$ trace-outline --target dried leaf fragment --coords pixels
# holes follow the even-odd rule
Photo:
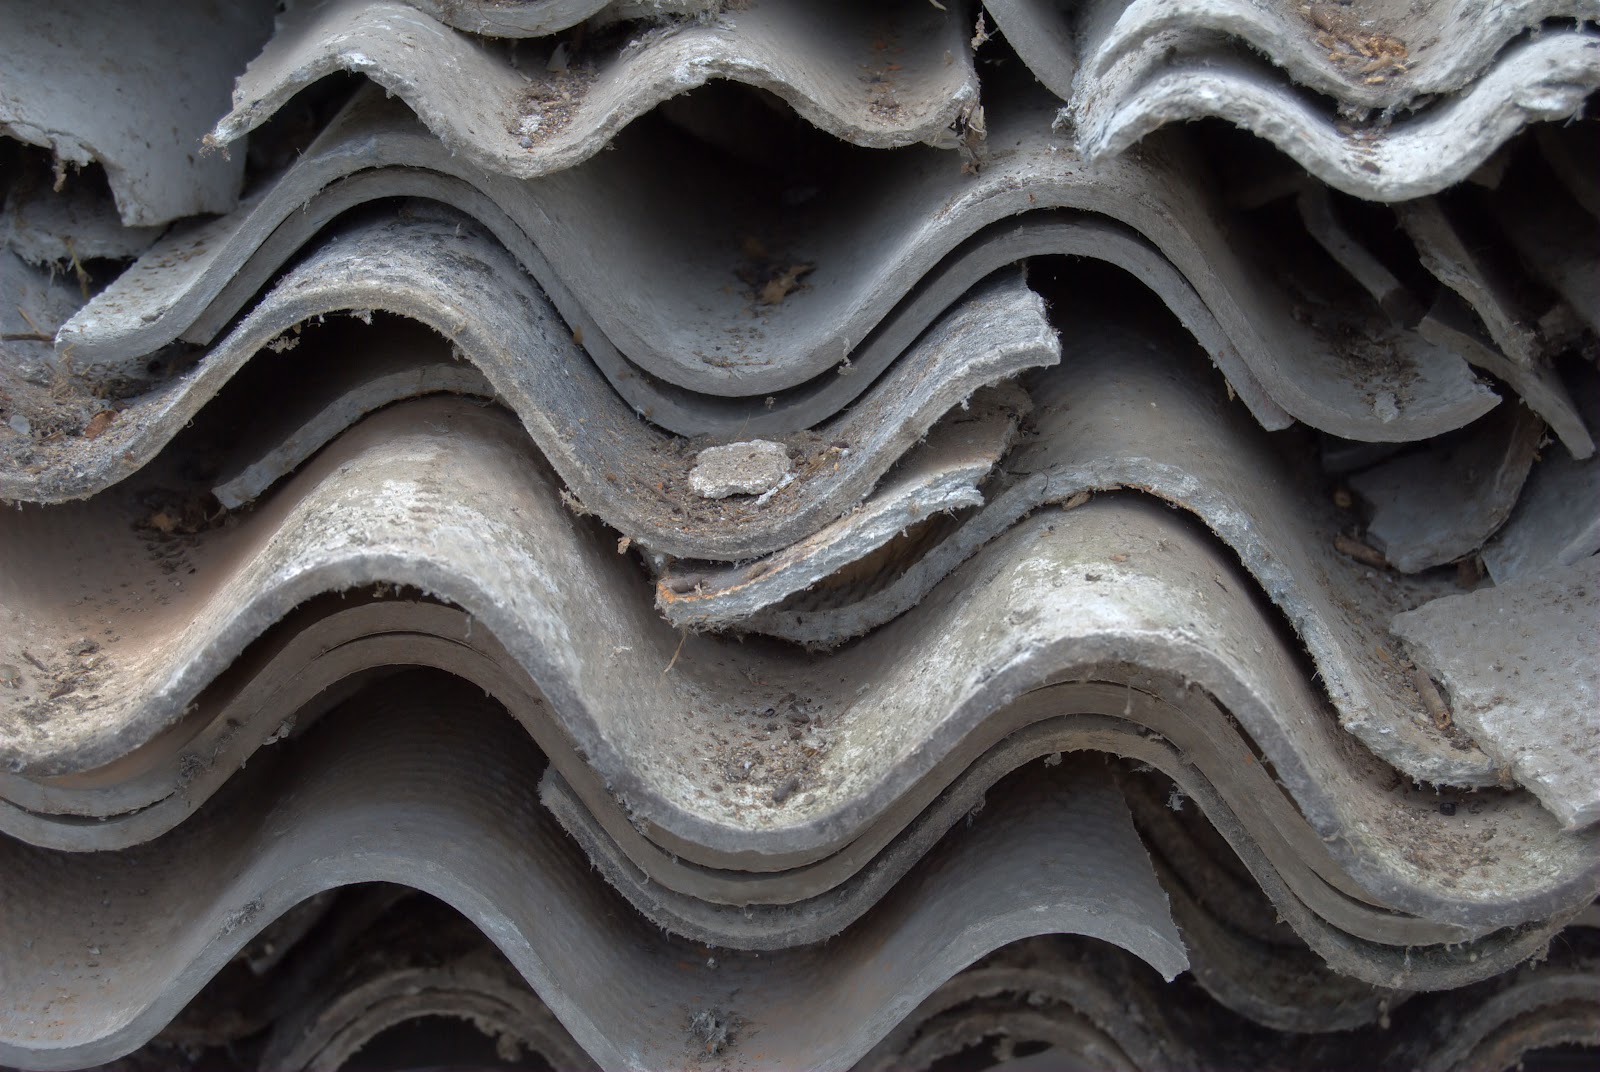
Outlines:
[[[102,435],[115,422],[116,414],[114,410],[102,410],[92,416],[85,426],[81,434],[88,439],[95,439]]]
[[[765,305],[778,305],[794,290],[798,288],[800,279],[814,269],[815,265],[804,263],[789,266],[764,284],[758,296],[759,303]]]

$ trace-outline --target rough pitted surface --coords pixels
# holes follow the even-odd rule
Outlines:
[[[8,1000],[0,1015],[0,1062],[46,1069],[80,1068],[120,1056],[145,1041],[264,927],[322,890],[359,882],[394,882],[447,901],[485,932],[601,1067],[679,1067],[694,1052],[683,1028],[707,1005],[742,1024],[716,1067],[739,1068],[757,1038],[765,1060],[784,1067],[847,1067],[884,1036],[907,1010],[967,964],[1011,942],[1039,934],[1082,933],[1137,951],[1170,979],[1187,964],[1160,887],[1107,770],[1048,771],[1032,806],[950,840],[873,910],[872,924],[825,946],[776,954],[707,956],[706,948],[660,934],[603,889],[588,862],[540,805],[533,790],[541,756],[524,734],[472,686],[429,687],[401,681],[306,735],[281,762],[252,765],[257,781],[202,809],[169,838],[120,854],[58,854],[0,841],[0,885],[11,924],[0,931]],[[822,1022],[849,1026],[817,1033]]]
[[[1510,777],[1531,789],[1570,830],[1600,819],[1600,662],[1595,655],[1600,636],[1600,557],[1591,556],[1578,562],[1467,594],[1442,598],[1395,618],[1394,631],[1410,645],[1419,662],[1444,685],[1452,714],[1507,770]]]
[[[1451,822],[1342,730],[1235,555],[1166,507],[1133,497],[1032,516],[963,567],[911,612],[859,644],[825,657],[678,632],[656,615],[635,564],[617,552],[615,539],[561,504],[558,485],[512,419],[469,403],[422,400],[379,413],[342,437],[257,511],[211,531],[165,532],[142,488],[77,506],[0,513],[13,568],[0,575],[0,660],[19,669],[20,681],[2,692],[5,760],[29,808],[8,809],[7,827],[58,837],[145,839],[183,822],[191,797],[212,788],[327,684],[396,656],[355,645],[370,629],[312,637],[238,681],[241,691],[205,692],[224,672],[276,624],[318,596],[418,588],[469,615],[432,646],[433,627],[389,626],[414,638],[408,660],[426,659],[494,689],[530,728],[596,814],[623,809],[661,849],[704,866],[768,871],[811,864],[838,852],[895,803],[946,780],[1012,720],[1025,694],[1056,680],[1127,680],[1129,666],[1161,668],[1226,706],[1205,721],[1236,758],[1246,733],[1266,762],[1208,764],[1208,775],[1237,789],[1270,766],[1277,779],[1255,784],[1250,836],[1271,838],[1297,810],[1310,825],[1298,842],[1324,881],[1449,929],[1545,919],[1594,896],[1593,830],[1558,837],[1554,821],[1528,793],[1492,797],[1466,823]],[[96,769],[156,741],[137,777],[102,786],[55,785],[50,776]],[[1336,694],[1376,670],[1362,655],[1330,644],[1317,669]],[[1410,735],[1413,716],[1375,701],[1361,716],[1375,740]],[[1485,970],[1497,961],[1471,946],[1435,953],[1454,971]],[[802,704],[816,733],[780,737],[776,714]],[[224,752],[212,774],[184,737],[203,730]],[[1349,926],[1392,928],[1393,913],[1359,909]],[[43,817],[64,810],[108,816],[94,825]],[[1390,971],[1442,971],[1428,957]]]

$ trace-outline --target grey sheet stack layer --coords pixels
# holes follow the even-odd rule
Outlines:
[[[1600,880],[1600,372],[1600,176],[1586,104],[1600,76],[1589,0],[1259,3],[1255,0],[800,3],[787,0],[328,0],[46,9],[0,0],[0,821],[0,1067],[322,1069],[527,1061],[559,1068],[844,1068],[1507,1067],[1555,1046],[1600,1046],[1595,937]]]
[[[1003,0],[986,5],[1034,74],[1065,102],[1061,116],[1089,157],[1120,153],[1166,124],[1208,118],[1224,120],[1266,140],[1327,185],[1357,197],[1394,202],[1433,194],[1462,181],[1523,125],[1577,115],[1600,80],[1600,41],[1584,25],[1600,14],[1592,0],[1531,0],[1497,5],[1468,0],[1272,3],[1255,0],[1091,0],[1078,6],[1044,0]]]

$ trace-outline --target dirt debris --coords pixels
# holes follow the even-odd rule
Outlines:
[[[814,698],[789,691],[762,708],[724,709],[717,715],[709,705],[700,711],[706,730],[690,751],[707,788],[741,814],[748,808],[763,812],[801,800],[821,784],[823,764],[832,747],[831,717]]]
[[[86,424],[81,434],[88,439],[97,439],[107,430],[116,418],[115,410],[106,409],[94,414]]]
[[[1437,728],[1442,731],[1448,731],[1453,725],[1452,712],[1444,699],[1438,686],[1431,676],[1418,667],[1413,667],[1411,673],[1413,683],[1425,709]]]
[[[1350,5],[1329,0],[1302,5],[1301,10],[1313,29],[1313,40],[1327,51],[1327,58],[1346,76],[1368,85],[1378,85],[1407,72],[1410,51],[1405,41],[1364,24]]]
[[[885,24],[870,42],[871,59],[862,66],[863,73],[861,79],[866,88],[870,111],[878,118],[890,121],[899,120],[906,110],[896,99],[896,76],[903,66],[892,58],[904,53],[904,48],[898,42],[898,34],[894,26]]]
[[[734,1040],[734,1024],[731,1017],[715,1009],[704,1009],[692,1016],[688,1027],[690,1038],[698,1044],[704,1056],[716,1056],[723,1052]]]
[[[524,150],[534,150],[559,134],[569,125],[597,77],[598,71],[593,62],[571,62],[564,54],[558,67],[545,69],[530,77],[528,83],[516,105],[510,131]]]
[[[208,494],[154,491],[142,496],[145,512],[133,526],[147,535],[157,537],[184,537],[196,535],[220,526],[227,512]]]
[[[24,722],[34,725],[46,725],[58,716],[63,708],[79,712],[98,706],[101,699],[100,689],[110,668],[109,658],[99,641],[83,636],[55,651],[44,649],[41,656],[34,653],[39,647],[16,650],[24,666],[9,662],[2,668],[5,687],[22,692],[13,708]]]
[[[768,307],[780,305],[792,293],[804,287],[803,278],[815,270],[816,265],[789,255],[771,253],[766,243],[756,236],[746,236],[739,245],[745,262],[735,270],[735,275],[747,288],[753,307]]]

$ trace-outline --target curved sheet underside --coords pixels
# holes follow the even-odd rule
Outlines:
[[[408,4],[464,32],[487,36],[516,38],[545,36],[569,29],[590,18],[605,22],[633,19],[702,16],[715,12],[719,0],[513,0],[509,3],[504,0],[405,0]]]
[[[924,142],[955,145],[954,125],[977,107],[978,85],[964,23],[954,14],[926,4],[865,5],[847,0],[821,0],[802,4],[764,3],[649,27],[593,59],[581,48],[570,56],[566,43],[534,48],[534,58],[498,52],[432,18],[416,5],[388,0],[325,0],[295,6],[281,18],[271,42],[238,78],[231,111],[216,124],[209,141],[225,146],[273,116],[296,92],[338,70],[360,73],[405,102],[445,147],[478,168],[519,178],[545,175],[576,165],[604,148],[624,126],[662,103],[714,79],[731,79],[777,95],[812,125],[849,142],[878,149]]]
[[[1265,138],[1321,181],[1355,197],[1392,203],[1431,195],[1463,181],[1509,139],[1531,123],[1566,120],[1581,112],[1587,98],[1600,84],[1600,35],[1583,30],[1554,30],[1509,49],[1481,80],[1418,116],[1345,132],[1320,106],[1281,85],[1277,76],[1258,62],[1222,54],[1204,54],[1159,69],[1111,105],[1088,100],[1075,118],[1081,148],[1090,159],[1120,154],[1162,126],[1202,118],[1219,117]]]
[[[1080,148],[1091,158],[1120,154],[1163,125],[1217,117],[1267,140],[1324,183],[1357,197],[1392,202],[1430,195],[1460,182],[1524,126],[1574,116],[1600,82],[1600,41],[1582,25],[1600,16],[1594,0],[1550,0],[1496,4],[1474,2],[1265,4],[1250,0],[1101,0],[1068,10],[1050,0],[1009,0],[989,6],[1026,64],[1064,102]]]
[[[790,544],[849,509],[938,418],[988,385],[1059,359],[1059,343],[1038,298],[1018,276],[1003,272],[957,303],[897,363],[894,370],[837,419],[786,441],[797,478],[770,496],[705,501],[687,485],[697,445],[663,434],[622,402],[580,350],[543,296],[500,246],[459,216],[423,209],[359,224],[285,275],[267,299],[194,369],[146,393],[95,441],[66,440],[55,459],[41,443],[34,471],[0,474],[0,496],[51,500],[88,495],[139,469],[248,362],[272,359],[270,350],[292,346],[303,326],[330,313],[390,312],[422,322],[450,343],[406,341],[443,352],[427,364],[447,362],[454,353],[471,363],[514,411],[586,511],[592,511],[642,545],[669,554],[737,560]],[[394,338],[374,335],[372,347],[395,345]]]
[[[1358,5],[1324,1],[1296,6],[1251,0],[1091,0],[1080,9],[1086,41],[1085,77],[1103,77],[1134,56],[1140,69],[1156,66],[1163,47],[1220,33],[1236,39],[1281,68],[1291,81],[1338,101],[1344,108],[1380,110],[1412,104],[1417,98],[1455,93],[1482,75],[1515,38],[1548,22],[1600,18],[1600,5],[1593,0],[1521,0],[1505,3],[1484,3],[1480,0],[1435,0],[1421,4],[1398,0],[1366,0]],[[1049,0],[1021,0],[1023,6],[1046,9]]]
[[[5,841],[0,879],[12,925],[2,935],[9,1001],[0,1019],[0,1061],[38,1068],[72,1068],[118,1056],[146,1041],[258,930],[319,890],[365,881],[399,882],[446,900],[486,932],[588,1053],[603,1067],[665,1067],[695,1053],[687,1025],[697,1012],[714,1009],[784,1067],[848,1066],[930,991],[965,965],[1002,945],[1036,933],[1083,933],[1138,950],[1170,978],[1186,964],[1157,884],[1119,796],[1101,771],[1059,772],[1049,780],[1072,788],[1004,825],[955,836],[875,908],[863,926],[819,950],[720,959],[654,931],[598,887],[586,861],[537,803],[527,773],[540,763],[531,741],[469,687],[440,692],[397,683],[397,693],[359,704],[287,759],[274,791],[216,801],[163,840],[129,852],[62,857]],[[70,1023],[53,1021],[64,995],[73,995]],[[720,1056],[725,1064],[748,1051],[736,1037]],[[821,1035],[810,1028],[820,1021],[840,1026]]]
[[[1092,680],[1108,666],[1132,664],[1183,676],[1218,700],[1260,750],[1349,881],[1378,903],[1445,923],[1495,926],[1549,917],[1594,894],[1594,830],[1564,834],[1529,794],[1488,797],[1470,823],[1451,823],[1425,800],[1397,808],[1393,769],[1353,748],[1233,557],[1161,507],[1115,500],[1030,519],[936,589],[919,607],[858,645],[825,658],[704,637],[682,637],[656,617],[640,577],[609,536],[569,513],[514,422],[466,403],[424,401],[385,411],[351,430],[249,516],[218,531],[169,541],[145,527],[109,544],[101,535],[146,523],[140,492],[69,508],[7,512],[4,537],[23,567],[6,575],[4,661],[25,670],[6,695],[6,766],[32,783],[98,770],[89,782],[122,782],[113,763],[167,733],[244,733],[243,753],[221,764],[223,776],[283,722],[283,706],[262,711],[195,708],[196,726],[183,713],[277,621],[315,596],[377,585],[420,588],[467,611],[466,637],[486,633],[509,654],[515,712],[548,711],[562,731],[546,749],[587,757],[563,772],[609,788],[656,846],[703,865],[770,872],[812,863],[837,851],[908,793],[936,790],[967,761],[956,754],[1002,735],[1019,697],[1053,681]],[[155,775],[138,790],[154,803],[206,762],[166,745],[153,751]],[[814,734],[774,736],[761,712],[801,703],[816,716]],[[1363,726],[1375,742],[1422,731],[1400,710],[1381,708]],[[1437,848],[1464,839],[1493,853],[1460,850],[1465,869],[1436,870]],[[761,769],[715,793],[707,780],[737,758]],[[302,654],[263,676],[260,687],[280,689],[308,669]],[[1323,679],[1350,678],[1351,664],[1326,660]],[[63,613],[59,587],[65,577],[82,591]]]
[[[1176,1004],[1126,957],[1070,939],[1034,939],[1002,950],[960,973],[934,992],[856,1067],[861,1072],[920,1067],[958,1055],[970,1060],[980,1045],[1000,1055],[1043,1043],[1053,1047],[1034,1056],[995,1061],[995,1070],[1160,1069],[1179,1067],[1343,1067],[1356,1052],[1377,1066],[1434,1071],[1512,1067],[1538,1050],[1600,1044],[1595,1028],[1597,972],[1600,968],[1593,931],[1574,927],[1563,934],[1550,962],[1456,992],[1414,1000],[1386,1012],[1382,1023],[1353,1030],[1267,1037],[1210,1009]]]
[[[1394,602],[1416,604],[1452,590],[1432,579],[1404,582],[1347,558],[1335,548],[1335,537],[1349,521],[1315,494],[1317,480],[1281,460],[1281,450],[1201,375],[1149,347],[1142,333],[1110,331],[1078,336],[1074,358],[1034,379],[1032,425],[1036,435],[1006,458],[1006,478],[985,490],[987,502],[911,564],[859,600],[842,591],[833,606],[754,609],[747,595],[766,577],[761,565],[698,573],[699,587],[686,590],[671,572],[657,582],[657,603],[675,624],[732,627],[770,634],[814,646],[830,646],[871,631],[919,604],[959,564],[1043,505],[1079,503],[1089,492],[1127,488],[1146,491],[1192,511],[1230,546],[1288,619],[1321,667],[1323,680],[1350,731],[1389,762],[1431,782],[1489,781],[1495,766],[1475,750],[1442,742],[1427,731],[1423,704],[1392,658],[1382,655]],[[1366,713],[1412,711],[1406,719],[1367,722]],[[870,507],[831,526],[842,531],[873,515]],[[1347,669],[1327,671],[1336,660]]]
[[[658,424],[685,435],[713,431],[760,435],[814,426],[858,396],[961,291],[1001,265],[1054,252],[1106,260],[1139,276],[1174,307],[1269,427],[1283,427],[1286,415],[1348,438],[1406,442],[1458,427],[1485,412],[1496,400],[1460,357],[1394,325],[1365,298],[1333,303],[1291,292],[1271,266],[1269,241],[1219,224],[1225,216],[1192,153],[1169,137],[1162,151],[1086,164],[1048,132],[1048,109],[1034,102],[990,118],[992,163],[970,177],[933,150],[903,150],[887,160],[860,158],[831,191],[784,211],[782,243],[770,237],[762,247],[773,265],[808,267],[797,288],[768,305],[745,280],[753,266],[747,240],[772,230],[769,194],[736,167],[702,168],[660,124],[630,133],[611,151],[566,172],[525,183],[483,174],[452,157],[396,105],[369,94],[357,98],[283,178],[238,214],[168,237],[64,327],[57,339],[85,375],[142,369],[148,354],[178,337],[206,344],[323,220],[371,197],[418,195],[444,199],[485,222],[538,281],[617,391]],[[436,175],[358,173],[391,168],[419,169]],[[1069,209],[1066,228],[1046,212]]]
[[[313,982],[296,978],[297,962],[287,971],[261,971],[259,984],[245,999],[252,1004],[292,1004],[273,1022],[262,1047],[259,1068],[300,1072],[344,1067],[361,1049],[395,1026],[430,1017],[463,1020],[494,1040],[497,1053],[543,1059],[551,1069],[591,1072],[597,1067],[489,939],[460,914],[422,896],[380,886],[332,907],[333,924],[318,936],[338,950],[338,969]],[[372,901],[386,902],[374,913]],[[193,1011],[186,1011],[183,1020],[194,1020]]]

